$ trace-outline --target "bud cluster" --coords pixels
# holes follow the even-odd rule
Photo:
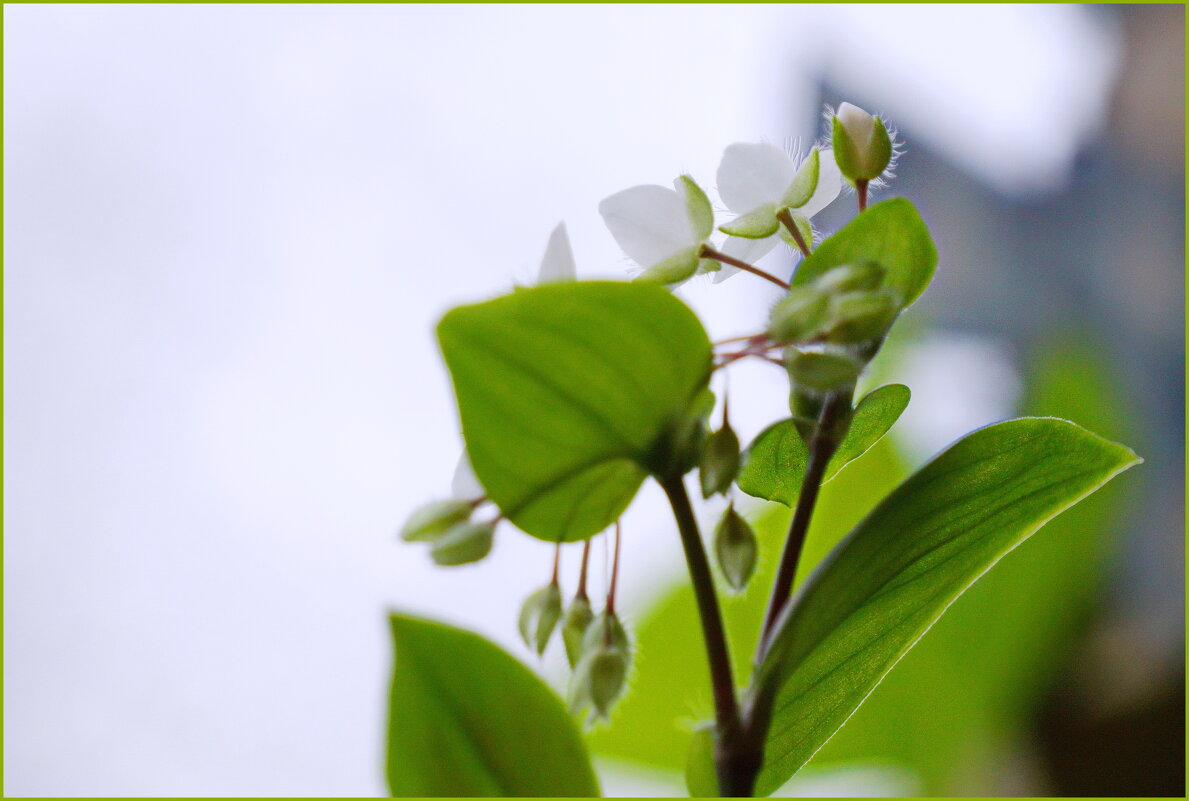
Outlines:
[[[451,499],[427,503],[415,510],[399,533],[405,542],[429,542],[431,558],[440,566],[455,566],[479,561],[490,552],[493,543],[495,522],[473,522],[471,518],[477,504],[473,501]]]

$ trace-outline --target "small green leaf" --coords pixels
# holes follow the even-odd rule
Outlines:
[[[812,196],[817,187],[820,169],[820,155],[817,148],[813,148],[809,156],[799,169],[792,183],[782,199],[781,206],[795,208],[803,206]]]
[[[699,257],[700,245],[678,252],[662,261],[647,268],[640,275],[636,276],[635,281],[645,283],[676,284],[684,281],[693,276],[697,271],[701,261]]]
[[[778,422],[761,432],[748,448],[746,461],[738,479],[738,487],[747,494],[791,506],[795,503],[808,460],[808,449],[793,420],[789,418]],[[909,402],[910,392],[904,385],[893,384],[880,387],[867,394],[855,408],[847,433],[827,468],[823,483],[828,481],[850,462],[858,458],[883,437],[901,415]]]
[[[489,522],[480,523],[464,522],[456,525],[434,539],[430,547],[431,558],[440,566],[458,566],[479,561],[486,557],[492,548],[495,526]]]
[[[453,499],[430,502],[419,507],[412,513],[400,532],[401,537],[405,542],[430,541],[457,524],[467,520],[474,510],[474,505],[468,501]]]
[[[801,263],[793,277],[793,285],[804,285],[814,280],[835,266],[873,261],[887,270],[883,285],[898,290],[906,307],[917,299],[932,279],[937,263],[937,252],[923,221],[911,203],[903,198],[893,198],[873,205],[821,244]]]
[[[757,692],[777,692],[757,793],[770,794],[797,772],[854,712],[897,661],[909,650],[962,592],[1004,556],[1052,518],[1141,460],[1128,448],[1099,437],[1067,421],[1051,418],[1024,418],[990,426],[972,433],[942,453],[891,493],[835,549],[803,587],[797,604],[783,617],[755,678]]]
[[[763,239],[776,233],[779,225],[776,215],[776,207],[772,204],[767,204],[759,208],[741,216],[730,222],[719,227],[720,231],[729,235],[749,239]]]
[[[769,324],[769,335],[775,342],[790,343],[806,340],[817,334],[826,322],[829,300],[827,295],[813,287],[798,287],[792,289],[774,305],[770,313]]]
[[[483,303],[450,310],[438,326],[438,337],[454,383],[467,450],[476,475],[504,516],[529,534],[548,541],[580,541],[608,527],[626,509],[646,475],[675,458],[673,428],[685,423],[691,404],[705,390],[711,367],[711,345],[694,313],[664,288],[637,283],[611,282],[576,282],[533,287]]]
[[[686,766],[685,776],[687,788],[690,796],[696,798],[716,798],[720,796],[714,760],[715,738],[713,728],[704,727],[696,730],[691,741]]]
[[[805,388],[818,392],[827,392],[855,383],[864,365],[847,354],[816,351],[804,352],[789,348],[785,352],[785,359],[789,376],[797,388]]]
[[[396,652],[389,711],[387,753],[387,779],[393,797],[551,796],[597,797],[598,785],[582,738],[559,698],[531,671],[496,646],[471,632],[403,615],[391,615],[390,622]]]

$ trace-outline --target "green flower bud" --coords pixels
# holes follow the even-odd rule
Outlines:
[[[417,508],[410,516],[401,530],[400,535],[404,541],[430,541],[455,525],[469,519],[473,511],[473,504],[467,501],[454,499],[427,503]]]
[[[892,152],[891,140],[882,120],[849,103],[843,102],[832,122],[832,142],[834,155],[842,174],[852,182],[873,180],[879,177],[890,163]]]
[[[575,670],[573,681],[573,707],[576,712],[588,706],[592,708],[594,717],[607,719],[615,701],[621,694],[626,685],[626,680],[630,664],[630,658],[627,652],[620,648],[604,646],[586,653]]]
[[[489,553],[492,547],[495,525],[491,523],[475,523],[465,522],[456,525],[437,537],[431,545],[430,553],[436,563],[443,566],[455,566],[479,561]]]
[[[584,653],[603,647],[612,647],[619,648],[625,651],[630,651],[630,641],[624,628],[616,615],[612,612],[603,611],[594,620],[587,629],[583,642],[583,649]]]
[[[562,614],[562,600],[559,586],[555,583],[551,583],[529,595],[522,606],[519,617],[519,630],[523,640],[530,649],[534,649],[538,655],[542,655]]]
[[[727,509],[714,532],[714,549],[719,566],[729,585],[737,592],[743,591],[755,570],[758,552],[757,539],[752,529],[745,519],[735,511],[732,503]]]
[[[789,374],[795,386],[819,392],[827,392],[843,387],[855,384],[863,365],[854,359],[842,354],[819,352],[805,352],[789,349],[786,353],[786,360]]]
[[[900,312],[899,295],[892,290],[887,289],[871,292],[852,292],[839,295],[833,298],[830,305],[830,316],[833,321],[825,337],[827,341],[842,344],[854,344],[877,339],[885,334]]]
[[[822,292],[831,294],[879,289],[887,273],[882,266],[875,262],[868,261],[855,264],[847,264],[832,268],[814,281],[814,286]]]
[[[710,435],[705,445],[699,467],[699,475],[703,496],[707,498],[716,493],[726,493],[737,475],[740,467],[740,443],[736,434],[727,423],[722,428]]]
[[[793,287],[771,310],[769,322],[769,336],[775,341],[785,343],[803,341],[811,338],[821,330],[827,321],[828,309],[828,296],[814,287]]]
[[[583,644],[586,633],[594,619],[594,615],[588,597],[575,597],[566,611],[562,627],[562,637],[565,647],[567,658],[571,668],[575,668],[583,653]]]

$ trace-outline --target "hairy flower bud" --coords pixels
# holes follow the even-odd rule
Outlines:
[[[868,292],[853,292],[841,294],[832,299],[830,306],[831,325],[826,335],[827,341],[842,344],[853,344],[870,341],[883,336],[894,321],[900,310],[899,294],[889,289]]]
[[[744,518],[735,511],[732,503],[727,509],[714,532],[714,549],[719,566],[729,585],[738,592],[744,589],[754,572],[756,566],[758,551],[757,539],[751,527]]]
[[[581,596],[574,598],[566,611],[564,620],[562,624],[562,637],[568,661],[571,669],[575,668],[583,653],[583,644],[586,633],[594,619],[594,615],[588,598]]]
[[[475,523],[465,522],[456,525],[437,537],[432,543],[430,552],[434,561],[441,566],[455,566],[479,561],[489,553],[492,546],[495,527],[493,523]]]
[[[789,374],[795,386],[819,392],[829,392],[855,383],[861,370],[862,365],[854,359],[842,354],[818,352],[805,352],[789,349],[786,353],[786,360]]]
[[[630,656],[623,649],[605,645],[585,653],[575,671],[573,679],[573,706],[576,712],[588,706],[592,708],[594,718],[607,719],[615,700],[619,697],[626,685],[627,674],[630,667]]]
[[[626,651],[630,650],[630,642],[625,629],[614,612],[603,611],[594,620],[587,629],[583,643],[583,652],[590,651],[600,647],[608,646],[620,648]]]
[[[887,273],[882,266],[874,262],[868,261],[855,264],[845,264],[830,269],[815,280],[813,285],[821,292],[832,294],[879,289]]]
[[[892,147],[890,138],[882,120],[845,101],[839,108],[832,122],[832,138],[834,154],[840,171],[850,181],[868,181],[879,177],[887,167],[891,159]]]
[[[555,583],[551,583],[529,595],[522,606],[519,617],[518,625],[521,636],[528,647],[536,651],[538,655],[542,655],[562,614],[562,600],[559,586]]]
[[[406,542],[432,540],[455,525],[469,519],[474,507],[469,501],[453,499],[451,500],[429,502],[419,507],[412,513],[402,528],[400,534],[401,538]]]
[[[827,319],[828,299],[826,295],[815,287],[794,287],[771,309],[768,334],[775,342],[788,343],[803,341],[811,338],[820,331]]]
[[[704,448],[699,467],[699,476],[704,499],[717,493],[726,493],[737,475],[740,467],[740,443],[738,437],[728,423],[710,435]]]

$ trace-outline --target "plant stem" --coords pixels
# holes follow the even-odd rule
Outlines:
[[[810,256],[811,251],[802,234],[792,218],[791,214],[787,208],[778,212],[777,218],[786,228],[802,253],[806,257]]]
[[[868,181],[864,180],[856,180],[855,185],[858,202],[858,209],[860,213],[866,209],[868,200]]]
[[[845,432],[853,392],[833,392],[826,398],[809,444],[808,462],[770,598],[765,620],[758,647],[756,660],[758,665],[767,650],[774,627],[789,599],[798,564],[825,471]]]
[[[682,478],[677,475],[660,480],[674,513],[680,534],[697,604],[708,657],[716,715],[716,739],[715,758],[720,792],[723,797],[749,797],[763,756],[745,736],[737,702],[728,647],[709,563]]]
[[[748,263],[725,254],[703,244],[699,255],[737,268],[751,273],[767,280],[786,290],[789,289],[789,284],[765,271]]]
[[[616,539],[612,564],[612,570],[605,607],[606,611],[610,614],[614,614],[615,610],[615,603],[619,572],[621,537],[621,532],[620,523],[617,519],[615,526]],[[610,634],[610,628],[607,633]]]
[[[588,538],[584,543],[580,572],[579,582],[575,596],[577,598],[587,598],[587,583],[588,567],[592,538]]]

